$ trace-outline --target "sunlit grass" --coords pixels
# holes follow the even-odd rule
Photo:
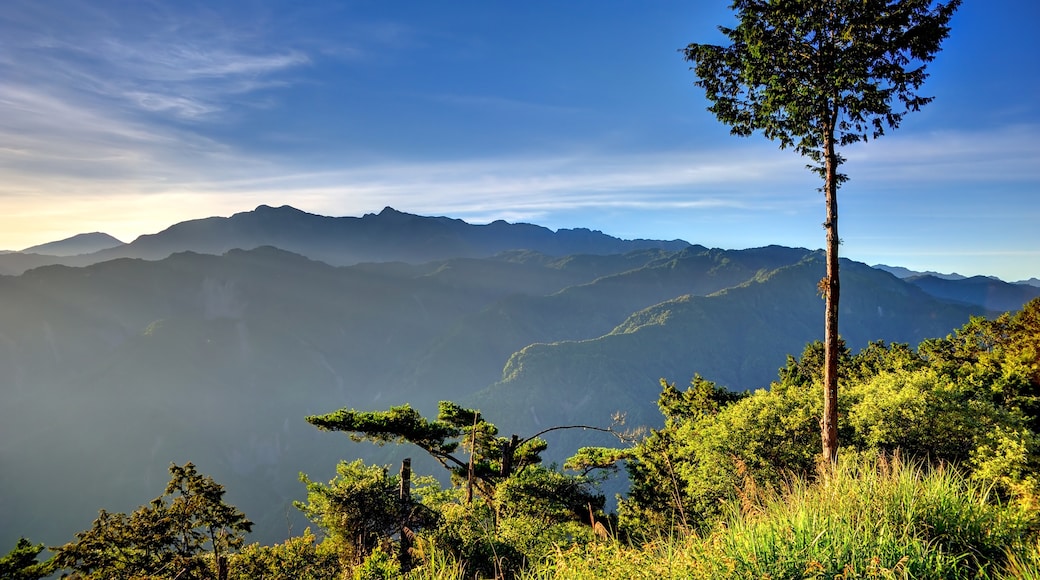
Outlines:
[[[1040,580],[1040,537],[1033,541],[1031,545],[1023,549],[1017,550],[1009,550],[1004,574],[1001,578],[1021,580]]]
[[[811,578],[1037,578],[1037,546],[1026,546],[1028,514],[1015,507],[997,503],[986,488],[951,469],[928,469],[896,459],[859,463],[849,462],[822,474],[814,484],[797,478],[781,489],[759,489],[749,481],[734,500],[727,501],[728,515],[723,523],[702,533],[658,540],[633,548],[617,541],[564,549],[527,571],[526,579],[636,578],[746,578],[750,579]]]
[[[407,580],[463,580],[465,576],[465,568],[461,563],[452,558],[451,554],[437,546],[434,542],[419,540],[413,550],[414,556],[422,565],[412,570],[405,576]]]

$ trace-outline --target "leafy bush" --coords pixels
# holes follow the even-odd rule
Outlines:
[[[228,580],[273,580],[291,578],[298,580],[337,580],[341,573],[335,544],[330,540],[319,542],[309,528],[304,531],[303,535],[290,538],[281,544],[270,546],[264,546],[257,543],[247,545],[230,558]]]
[[[86,579],[126,579],[146,577],[192,579],[210,577],[226,563],[226,556],[243,545],[245,533],[250,531],[252,524],[241,511],[223,501],[224,489],[211,478],[198,472],[191,462],[182,466],[170,465],[171,479],[162,495],[129,515],[101,510],[91,529],[76,534],[77,540],[59,547],[55,559],[59,568],[71,569]]]
[[[20,538],[13,549],[7,554],[0,558],[0,578],[7,580],[38,580],[51,574],[57,569],[53,560],[41,562],[36,559],[45,548],[43,544],[34,544],[26,538]]]
[[[994,485],[998,496],[1031,508],[1040,506],[1040,436],[1036,412],[1040,407],[1040,298],[1016,314],[989,320],[977,318],[947,338],[925,341],[916,352],[906,345],[873,343],[855,356],[845,352],[841,357],[842,388],[839,401],[841,454],[867,457],[897,452],[920,460],[964,470],[971,478]],[[720,507],[747,478],[774,487],[792,475],[814,478],[820,447],[819,432],[822,344],[809,344],[800,358],[790,357],[773,386],[740,398],[697,376],[684,394],[663,381],[660,405],[666,419],[664,428],[656,430],[626,455],[632,493],[619,503],[619,520],[626,533],[651,537],[677,531],[709,527],[723,515]]]
[[[297,507],[323,530],[338,553],[342,568],[349,570],[362,566],[378,548],[388,549],[391,543],[401,549],[395,538],[437,525],[439,518],[438,514],[421,503],[409,490],[403,498],[400,476],[388,474],[388,467],[365,465],[360,459],[353,462],[340,462],[337,466],[337,475],[327,483],[314,482],[301,473],[301,479],[308,487],[307,503],[297,502]]]

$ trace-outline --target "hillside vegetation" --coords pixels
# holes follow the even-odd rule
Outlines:
[[[659,377],[683,381],[698,372],[737,392],[766,386],[787,357],[816,339],[821,303],[812,290],[823,268],[819,252],[774,246],[741,251],[688,246],[679,251],[648,247],[619,254],[547,254],[517,249],[486,258],[456,258],[419,264],[384,262],[337,267],[269,246],[214,255],[182,252],[157,261],[124,258],[78,267],[52,265],[0,280],[0,388],[6,395],[0,411],[0,494],[1,544],[14,543],[21,532],[54,544],[72,533],[101,506],[124,512],[152,498],[169,464],[190,461],[229,487],[230,500],[252,516],[256,538],[274,543],[307,523],[291,505],[298,495],[297,472],[330,478],[339,459],[395,464],[407,455],[405,449],[350,446],[315,433],[302,417],[345,406],[375,410],[405,403],[431,415],[442,399],[481,409],[506,432],[531,433],[562,423],[605,424],[617,411],[626,411],[629,426],[661,426],[656,404]],[[845,303],[849,347],[857,350],[873,340],[914,343],[948,333],[985,308],[943,301],[886,273],[848,261],[845,272],[854,281]],[[599,433],[568,431],[552,433],[545,460],[562,464],[571,448],[605,444]],[[431,471],[436,464],[417,457],[416,469]]]
[[[314,426],[380,444],[411,444],[449,469],[450,485],[360,461],[342,462],[327,484],[304,476],[307,500],[296,504],[316,527],[277,545],[246,544],[246,515],[224,502],[223,488],[189,464],[171,467],[172,480],[161,497],[129,515],[102,511],[92,526],[61,547],[47,564],[33,563],[44,547],[21,541],[3,561],[1,570],[58,567],[78,578],[602,578],[1034,578],[1040,573],[1040,302],[1037,298],[1018,312],[991,319],[975,318],[945,338],[924,340],[917,346],[876,342],[842,356],[841,459],[839,466],[817,466],[821,344],[809,343],[799,357],[790,357],[769,389],[735,393],[697,375],[685,390],[663,381],[657,398],[664,425],[643,433],[626,432],[622,426],[566,425],[566,430],[599,429],[613,435],[616,446],[578,449],[562,468],[543,462],[549,432],[508,436],[476,410],[445,402],[432,420],[405,404],[382,411],[338,410],[306,418]],[[633,485],[612,514],[597,487],[604,473],[622,467]]]

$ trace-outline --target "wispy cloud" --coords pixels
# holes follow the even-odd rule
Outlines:
[[[868,180],[873,183],[903,181],[938,183],[949,182],[962,183],[969,182],[984,183],[1040,180],[1040,140],[1036,139],[1040,126],[1025,124],[1015,124],[983,130],[965,131],[950,130],[911,135],[895,134],[878,141],[851,147],[847,155],[852,166],[861,166],[867,169],[853,178]]]
[[[241,32],[248,26],[226,24],[209,13],[189,19],[182,13],[159,11],[159,5],[141,3],[123,12],[100,12],[81,2],[65,2],[46,13],[39,12],[47,9],[27,3],[16,3],[5,18],[0,19],[0,33],[6,37],[4,49],[12,58],[0,60],[0,68],[5,84],[36,90],[73,103],[110,101],[112,106],[184,120],[199,120],[242,104],[241,95],[285,84],[285,74],[310,64],[310,57],[298,48],[275,46],[271,40]]]
[[[232,46],[227,46],[225,41],[198,38],[173,44],[166,44],[177,40],[171,38],[163,38],[142,44],[130,45],[123,41],[111,39],[103,43],[99,47],[105,60],[132,77],[156,81],[182,82],[203,79],[245,76],[259,76],[272,74],[310,62],[309,58],[300,51],[295,50],[266,54],[252,54]]]
[[[335,215],[353,215],[391,205],[401,210],[487,221],[498,219],[534,221],[556,213],[590,211],[688,213],[716,216],[814,215],[822,204],[815,177],[804,169],[804,160],[763,140],[728,140],[723,147],[628,150],[624,139],[556,136],[537,154],[500,151],[461,159],[433,149],[420,158],[324,162],[245,150],[212,127],[231,127],[256,106],[276,106],[281,89],[321,80],[308,77],[323,59],[336,58],[352,64],[403,47],[417,50],[417,31],[389,22],[369,27],[354,22],[342,41],[332,35],[283,43],[260,25],[232,24],[208,12],[151,13],[156,3],[133,4],[132,14],[94,9],[94,2],[64,1],[64,13],[50,3],[13,1],[0,16],[0,249],[19,245],[2,237],[31,230],[41,236],[21,246],[55,239],[43,226],[91,219],[90,230],[103,229],[128,239],[201,214],[225,215],[264,203],[290,203],[306,210]],[[904,132],[847,151],[850,189],[937,191],[960,185],[1040,181],[1040,126],[1010,125],[986,131]],[[507,116],[518,111],[537,117],[581,114],[581,109],[512,98],[508,95],[455,93],[442,89],[423,98]],[[926,209],[934,217],[939,204]]]
[[[153,209],[172,199],[183,207],[240,211],[262,203],[290,203],[306,210],[335,215],[355,215],[390,205],[407,211],[461,217],[477,221],[499,219],[534,221],[551,213],[592,209],[701,211],[758,214],[816,211],[820,202],[814,178],[793,154],[739,140],[728,150],[627,153],[595,150],[550,152],[543,156],[491,157],[481,159],[387,162],[355,167],[303,171],[287,162],[250,156],[218,142],[167,128],[159,131],[96,111],[68,107],[62,102],[35,95],[0,91],[0,105],[40,106],[37,130],[48,119],[64,136],[55,142],[29,140],[13,126],[2,137],[9,147],[0,151],[7,177],[0,187],[0,195],[22,194],[36,198],[132,200],[150,196],[154,199],[130,204],[151,214],[157,225],[132,234],[145,233],[169,225],[172,215]],[[969,174],[974,180],[1003,174],[1003,157],[1020,152],[1020,142],[1005,137],[1022,133],[1017,129],[1000,129],[996,134],[957,136],[964,142],[978,141],[1005,146],[1011,151],[987,149],[983,158],[975,147],[943,149],[951,134],[915,139],[902,146],[915,152],[917,163],[975,167]],[[903,186],[910,166],[898,153],[857,157],[852,162],[873,168],[853,175],[856,180],[889,181]],[[964,177],[962,173],[932,174],[931,189]],[[56,171],[38,171],[45,164]]]
[[[787,166],[780,155],[746,156],[699,152],[672,152],[629,154],[618,152],[595,154],[586,152],[535,157],[513,157],[452,161],[389,163],[303,174],[286,167],[247,179],[230,179],[197,185],[239,192],[251,192],[255,197],[282,196],[292,199],[307,198],[324,210],[357,211],[392,205],[412,211],[450,212],[462,216],[508,211],[512,215],[535,216],[551,211],[614,207],[640,209],[695,208],[728,208],[759,212],[777,211],[796,202],[804,188],[795,186],[806,178],[802,173]]]

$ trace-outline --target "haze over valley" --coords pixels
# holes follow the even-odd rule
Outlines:
[[[659,378],[684,385],[697,373],[735,391],[768,387],[787,358],[819,338],[823,304],[815,289],[824,269],[821,251],[774,246],[737,250],[709,248],[681,241],[623,240],[589,229],[558,230],[502,221],[476,226],[457,219],[413,215],[388,208],[359,218],[318,216],[287,207],[261,207],[229,217],[194,220],[126,243],[97,236],[0,256],[0,390],[5,396],[0,412],[0,543],[13,544],[19,535],[56,545],[90,524],[98,508],[125,512],[154,498],[170,463],[193,462],[228,488],[228,499],[257,522],[254,540],[277,542],[306,525],[290,504],[304,495],[297,473],[325,480],[338,460],[362,456],[378,463],[395,462],[415,450],[352,444],[346,438],[317,432],[303,417],[346,407],[373,411],[406,402],[428,414],[444,399],[478,407],[506,433],[529,434],[555,424],[609,425],[613,413],[625,411],[630,425],[658,425]],[[874,340],[909,343],[944,336],[976,315],[993,316],[1040,295],[1040,286],[981,278],[946,279],[922,273],[896,274],[847,260],[843,263],[842,335],[854,352]],[[551,442],[561,450],[599,441],[590,434],[561,434]]]

